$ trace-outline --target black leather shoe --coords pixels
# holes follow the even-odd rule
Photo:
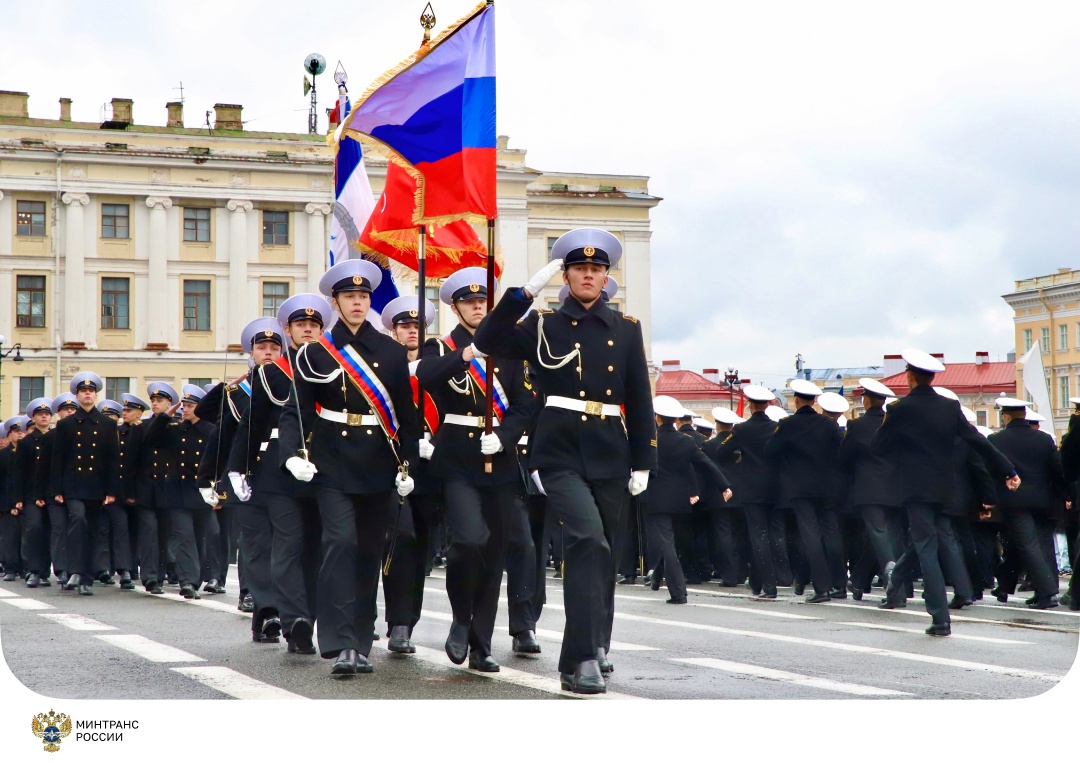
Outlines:
[[[261,626],[262,641],[265,643],[279,643],[282,630],[282,626],[280,620],[277,616],[272,616],[265,619]]]
[[[1026,605],[1029,609],[1045,610],[1055,608],[1060,605],[1056,596],[1051,596],[1044,599],[1037,598]]]
[[[66,585],[68,580],[68,576],[64,573],[57,574],[57,581],[58,585],[62,590]]]
[[[512,649],[515,654],[541,654],[541,646],[537,641],[533,631],[528,630],[514,636],[512,642]]]
[[[63,590],[69,591],[74,590],[79,587],[81,581],[81,577],[77,572],[68,577],[62,586]]]
[[[193,585],[189,583],[186,583],[181,586],[179,592],[182,597],[186,599],[200,599],[201,597]]]
[[[165,581],[167,585],[174,586],[179,585],[179,578],[174,574],[168,574]]]
[[[906,599],[886,598],[877,606],[881,609],[901,609],[906,608],[907,604]]]
[[[618,585],[632,585],[636,584],[637,580],[637,576],[622,576],[617,582]]]
[[[793,591],[796,596],[800,596],[804,594],[806,587],[804,583],[795,583],[793,586]]]
[[[606,650],[602,647],[597,650],[597,663],[602,675],[606,677],[607,676],[614,672],[613,664],[608,660]]]
[[[861,588],[856,586],[852,582],[848,581],[847,588],[851,593],[853,600],[857,601],[861,601],[863,597],[864,592]]]
[[[372,674],[374,671],[374,667],[364,655],[357,654],[356,662],[357,667],[356,672],[360,674]]]
[[[964,598],[954,595],[951,599],[948,605],[948,608],[957,610],[961,609],[965,606],[969,606],[973,604],[973,599]]]
[[[777,599],[777,591],[763,591],[755,596],[760,600],[773,600]]]
[[[474,651],[469,654],[469,668],[478,671],[492,673],[500,671],[500,665],[489,655],[484,655],[478,652]]]
[[[29,588],[37,588],[40,583],[40,576],[36,573],[30,573],[30,574],[26,581],[26,586]]]
[[[358,671],[358,667],[359,655],[355,649],[345,649],[340,652],[332,667],[331,674],[337,676],[346,676],[355,675]]]
[[[1068,594],[1069,598],[1067,605],[1070,611],[1080,611],[1080,597],[1074,595]],[[1080,574],[1077,571],[1072,574]]]
[[[223,594],[227,592],[223,584],[217,579],[212,579],[203,586],[203,591],[213,594]]]
[[[158,595],[162,595],[164,593],[163,589],[161,585],[158,581],[148,581],[145,588],[150,594]]]
[[[388,647],[389,651],[402,654],[414,654],[416,650],[409,637],[409,627],[404,625],[398,625],[392,627],[388,637]]]
[[[17,577],[16,573],[12,571],[13,572],[8,572],[4,574],[3,578],[3,582],[14,582]]]
[[[650,580],[650,589],[653,591],[658,591],[661,586],[663,581],[662,576],[657,575],[654,573]]]
[[[39,582],[40,587],[51,587],[51,583],[50,578],[48,574],[40,577]]]
[[[468,655],[469,637],[469,626],[453,623],[445,643],[444,648],[447,655],[452,662],[459,665],[463,663]]]
[[[237,609],[240,611],[249,613],[254,612],[254,601],[252,596],[250,593],[246,593],[240,598]]]
[[[579,694],[597,694],[606,693],[606,684],[597,664],[596,661],[587,661],[580,664],[574,673],[560,673],[560,689]]]
[[[672,597],[667,600],[666,599],[666,603],[673,604],[687,604],[687,597],[683,596],[684,597]]]
[[[85,584],[80,584],[78,590],[78,594],[84,596],[90,596],[94,595],[91,585]]]
[[[947,636],[951,635],[951,627],[950,623],[942,623],[940,624],[936,623],[929,626],[925,631],[927,635],[934,636]]]
[[[846,600],[848,596],[847,591],[843,588],[834,588],[829,590],[829,598],[837,600]]]
[[[316,654],[316,649],[312,641],[313,629],[312,623],[307,618],[297,618],[290,629],[287,640],[288,640],[287,652],[291,653],[306,654],[304,655]]]
[[[1000,588],[994,588],[991,592],[1000,603],[1007,603],[1009,594],[1005,592]]]
[[[895,597],[895,586],[893,582],[893,576],[896,565],[895,561],[891,561],[886,564],[884,571],[884,586],[886,597]]]
[[[824,603],[830,601],[832,597],[827,593],[815,593],[804,600],[807,603]]]
[[[97,578],[97,582],[103,585],[114,585],[116,582],[108,571],[103,571],[98,574]]]

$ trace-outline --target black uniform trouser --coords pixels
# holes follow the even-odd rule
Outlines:
[[[906,585],[912,579],[914,563],[917,559],[923,579],[923,594],[927,610],[935,624],[945,624],[950,622],[945,583],[939,560],[939,545],[943,536],[953,537],[948,517],[943,514],[940,504],[925,502],[915,502],[905,505],[909,526],[909,547],[899,558],[893,573],[893,581],[896,586]]]
[[[1009,509],[1004,511],[1005,532],[1009,542],[1009,551],[999,579],[1000,586],[1006,593],[1014,593],[1021,560],[1026,567],[1029,578],[1039,599],[1044,600],[1058,593],[1058,581],[1047,564],[1045,555],[1039,543],[1037,521],[1029,510],[1019,509]]]
[[[159,510],[145,505],[138,504],[132,507],[137,515],[137,556],[140,580],[145,587],[152,582],[163,583],[165,579],[165,572],[161,550],[169,543],[165,524],[159,521]]]
[[[509,539],[516,486],[514,482],[492,486],[478,486],[463,480],[447,480],[444,484],[447,523],[450,534],[450,546],[447,553],[446,588],[456,624],[468,626],[470,650],[486,655],[491,654],[491,644]]]
[[[644,524],[640,502],[635,498],[631,498],[628,504],[628,509],[625,513],[620,534],[623,541],[618,558],[618,573],[627,577],[635,577],[645,572],[639,569],[640,559],[645,553]],[[545,557],[542,561],[546,562],[547,549],[537,544],[537,557]]]
[[[432,560],[429,551],[438,500],[438,496],[431,494],[418,495],[414,493],[407,498],[403,506],[393,553],[388,573],[382,577],[386,619],[388,629],[400,625],[408,627],[410,634],[420,618],[423,604],[425,579]],[[397,496],[391,496],[389,526],[392,531],[398,509]],[[383,561],[385,566],[387,557],[384,551]]]
[[[975,550],[975,568],[971,570],[972,579],[974,590],[979,593],[994,586],[995,570],[1000,562],[998,547],[998,533],[1001,527],[998,522],[984,521],[978,521],[970,524]]]
[[[973,595],[972,583],[967,568],[963,554],[954,529],[959,518],[947,516],[943,528],[939,532],[938,556],[944,575],[952,585],[955,595],[962,599],[971,599]]]
[[[863,549],[851,572],[851,581],[856,590],[867,591],[870,587],[874,574],[878,574],[883,582],[885,565],[896,560],[901,548],[902,524],[899,519],[897,507],[874,504],[860,504],[856,508],[861,515],[865,528]]]
[[[58,576],[62,573],[68,574],[67,555],[67,530],[68,514],[67,507],[62,504],[58,504],[53,501],[48,501],[46,508],[49,516],[50,532],[49,542],[50,546],[50,554],[54,570]]]
[[[751,568],[750,583],[754,591],[762,591],[768,594],[775,594],[777,585],[774,563],[774,549],[771,541],[770,520],[773,510],[772,506],[765,504],[751,504],[741,506],[745,519],[751,552]]]
[[[687,591],[684,573],[675,548],[675,540],[674,525],[677,519],[674,515],[663,513],[650,513],[645,518],[647,531],[654,540],[659,557],[654,568],[654,581],[664,576],[671,598],[686,598]]]
[[[791,505],[798,527],[802,553],[809,567],[810,579],[816,594],[826,594],[832,587],[832,569],[831,560],[826,554],[825,535],[830,532],[838,532],[835,522],[835,512],[829,512],[825,507],[825,499],[817,498],[799,498],[791,500]]]
[[[355,649],[365,657],[370,653],[377,613],[377,591],[382,557],[388,525],[391,491],[351,496],[333,488],[318,488],[317,499],[322,525],[322,541],[323,559],[318,578],[317,618],[319,623],[318,642],[321,657],[335,659],[343,649]]]
[[[1079,545],[1071,561],[1072,569],[1073,570],[1067,590],[1071,600],[1076,601],[1080,594],[1080,547]]]
[[[68,572],[80,574],[85,584],[91,583],[93,574],[100,570],[94,570],[93,550],[97,544],[101,526],[99,517],[100,513],[108,508],[103,506],[100,500],[96,501],[68,498],[64,500],[68,511],[68,532],[67,536]]]
[[[788,549],[788,537],[787,528],[790,512],[786,507],[772,506],[768,515],[770,540],[772,544],[773,564],[777,586],[790,586],[794,581],[793,569]]]
[[[207,569],[208,579],[216,579],[222,586],[226,584],[231,556],[233,533],[233,525],[236,520],[237,502],[231,493],[219,509],[213,511],[213,516],[216,521],[217,532],[209,535],[207,543]]]
[[[261,631],[262,622],[268,617],[277,615],[279,604],[277,600],[271,573],[273,536],[273,528],[267,505],[244,503],[238,507],[236,518],[239,525],[242,539],[240,546],[240,552],[245,570],[245,582],[254,602],[255,609],[252,621],[252,631],[257,632]]]
[[[544,495],[515,497],[506,565],[507,571],[507,597],[510,635],[514,636],[526,631],[535,631],[544,602],[546,580],[544,561],[538,550],[543,542],[546,503]]]
[[[574,673],[581,661],[596,659],[598,648],[609,649],[614,615],[615,561],[619,546],[619,528],[628,497],[626,477],[589,480],[574,471],[542,469],[539,476],[548,496],[548,508],[563,524],[565,574],[564,593],[565,625],[559,664],[560,673]]]
[[[708,579],[711,575],[711,565],[708,544],[711,531],[709,513],[694,507],[690,513],[674,515],[672,521],[675,537],[675,549],[686,576],[699,581]],[[730,529],[730,516],[728,524]]]
[[[1047,565],[1052,577],[1056,581],[1059,576],[1055,539],[1057,524],[1053,519],[1035,515],[1036,531],[1040,546],[1047,561]],[[1057,585],[1054,592],[1057,593]]]
[[[132,567],[130,531],[127,511],[120,501],[102,507],[97,516],[97,537],[94,549],[94,568],[96,573],[125,570],[130,571]]]
[[[22,572],[24,565],[21,552],[22,526],[23,520],[21,516],[10,515],[10,508],[2,508],[0,512],[0,561],[3,565],[5,573],[13,573]]]
[[[741,576],[739,572],[738,556],[734,533],[734,522],[735,518],[733,510],[725,506],[721,506],[704,511],[708,522],[708,531],[711,535],[714,553],[714,565],[713,576],[720,578],[723,585],[728,586],[737,585]]]
[[[192,508],[170,508],[170,523],[169,548],[175,560],[177,573],[181,585],[190,583],[197,588],[201,585],[206,552],[207,534],[212,511],[208,505]]]
[[[24,507],[20,513],[22,529],[21,552],[27,571],[47,577],[50,572],[49,549],[49,518],[47,508],[31,504],[29,506],[24,503]]]
[[[270,575],[274,590],[273,597],[280,616],[283,629],[287,635],[296,620],[302,617],[314,622],[317,605],[316,595],[319,569],[321,562],[321,528],[317,501],[313,498],[295,498],[285,495],[272,493],[267,496],[267,514],[271,526]]]

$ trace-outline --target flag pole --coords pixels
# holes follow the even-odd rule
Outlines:
[[[419,225],[418,230],[417,264],[418,282],[418,302],[417,306],[418,320],[418,359],[422,356],[424,344],[426,340],[425,290],[426,284],[426,225]],[[421,437],[423,437],[424,427],[426,421],[425,398],[424,391],[418,380],[418,397],[417,404],[419,408],[421,429]]]
[[[494,251],[495,219],[490,217],[487,221],[487,310],[489,314],[494,309],[495,285],[495,260]],[[486,361],[486,376],[488,381],[485,394],[485,434],[491,435],[493,431],[493,416],[494,360],[493,356],[487,356]],[[486,474],[492,474],[492,456],[485,456],[484,470]]]

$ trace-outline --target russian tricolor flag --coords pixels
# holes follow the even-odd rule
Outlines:
[[[478,7],[473,14],[436,40],[429,49],[421,49],[407,65],[374,90],[354,108],[344,126],[380,141],[415,170],[420,190],[414,220],[416,224],[443,223],[458,219],[494,219],[497,215],[496,188],[496,119],[494,5],[486,4]]]

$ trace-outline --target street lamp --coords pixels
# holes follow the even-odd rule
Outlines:
[[[15,352],[13,362],[20,363],[24,360],[21,354],[21,343],[16,343],[9,350],[3,351],[3,345],[6,338],[0,335],[0,417],[2,417],[2,381],[3,377],[2,372],[2,362],[4,358],[8,357]]]
[[[739,380],[739,371],[732,366],[728,366],[724,377],[725,381],[725,385],[729,390],[729,409],[734,410],[734,394],[740,390],[741,384]]]

